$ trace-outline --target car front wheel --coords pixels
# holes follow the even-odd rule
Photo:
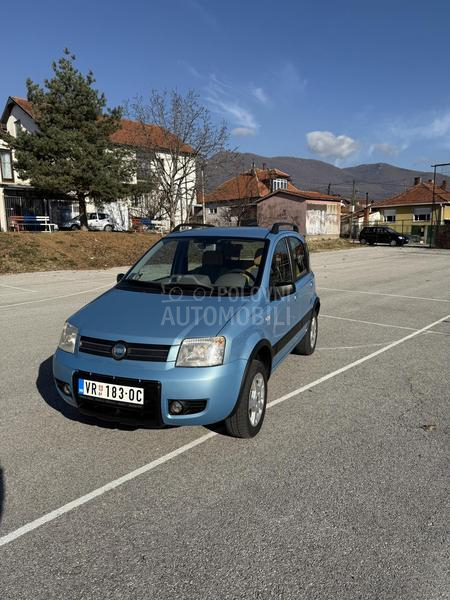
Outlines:
[[[69,228],[72,230],[78,230],[81,228],[79,227],[81,226],[74,224]]]
[[[240,438],[250,438],[255,436],[260,430],[264,420],[267,402],[267,372],[263,363],[256,359],[251,361],[235,408],[231,415],[225,419],[225,426],[229,435]]]
[[[104,231],[108,231],[109,232],[113,230],[113,229],[112,225],[105,225],[104,227]]]
[[[390,245],[394,247],[395,246],[397,246],[397,241],[395,240],[391,240]]]
[[[364,238],[362,238],[361,237],[360,242],[362,245],[366,245],[367,244],[367,240]]]

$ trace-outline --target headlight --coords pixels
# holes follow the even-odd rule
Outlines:
[[[177,359],[176,366],[181,367],[204,367],[221,365],[223,362],[225,347],[225,337],[213,337],[211,338],[197,338],[185,339],[182,343],[179,350]]]
[[[64,326],[58,348],[69,353],[74,353],[78,333],[78,329],[74,326],[67,322],[64,325]]]

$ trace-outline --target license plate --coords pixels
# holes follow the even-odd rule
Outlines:
[[[78,381],[78,394],[84,396],[95,398],[120,402],[137,405],[144,405],[144,389],[142,388],[101,382],[80,378]]]

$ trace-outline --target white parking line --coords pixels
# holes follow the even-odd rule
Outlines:
[[[375,322],[338,316],[334,316],[321,313],[320,314],[321,319],[323,317],[332,319],[341,320],[358,323],[377,326],[389,328],[395,328],[404,330],[415,331],[419,330],[416,328],[405,326]],[[427,330],[426,334],[444,335],[450,335],[446,332],[428,331]],[[357,346],[347,348],[356,348]],[[320,348],[323,349],[330,349],[328,348]]]
[[[5,545],[75,509],[108,492],[140,476],[202,444],[219,434],[215,432],[210,432],[204,435],[145,465],[122,476],[44,515],[5,535],[0,538],[0,547]],[[402,343],[415,337],[427,331],[433,327],[450,318],[450,314],[383,347],[374,352],[348,364],[314,381],[272,401],[267,404],[268,409],[275,406],[334,377],[378,356]]]
[[[321,311],[320,318],[324,317],[327,318],[346,321],[383,327],[391,328],[395,328],[413,331],[417,331],[417,328],[395,325],[388,324],[363,320],[331,315],[323,314]]]
[[[437,298],[421,297],[405,295],[376,292],[345,289],[335,288],[331,288],[319,286],[319,290],[334,291],[352,293],[360,294],[375,295],[408,299],[431,301],[439,302],[450,303],[450,300],[447,299]]]
[[[110,287],[114,284],[108,283],[97,287],[68,294],[57,296],[42,298],[44,299],[33,300],[16,303],[0,305],[0,309],[32,304],[45,302],[55,300],[62,299],[83,294],[88,293],[102,289],[106,287]]]
[[[29,289],[5,284],[0,284],[0,287],[4,287],[10,289],[28,292],[31,292],[36,293],[36,290]]]

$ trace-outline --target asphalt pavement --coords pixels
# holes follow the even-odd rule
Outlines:
[[[450,251],[415,248],[367,247],[311,255],[322,305],[318,346],[312,357],[289,356],[269,381],[269,410],[261,433],[253,441],[228,438],[220,428],[133,429],[86,420],[58,400],[51,378],[51,361],[65,318],[112,285],[119,270],[39,273],[0,276],[0,499],[0,594],[1,600],[44,599],[272,599],[444,599],[448,593],[448,448],[450,384]]]

